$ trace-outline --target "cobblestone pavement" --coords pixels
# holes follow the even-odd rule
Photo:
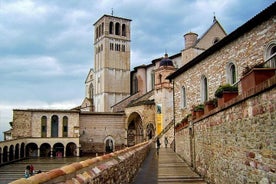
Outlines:
[[[161,148],[157,154],[156,148],[152,148],[149,154],[143,163],[134,180],[133,184],[149,184],[147,183],[154,184],[179,184],[184,183],[189,184],[187,183],[196,184],[208,184],[196,173],[180,158],[177,155],[172,149],[168,148]]]

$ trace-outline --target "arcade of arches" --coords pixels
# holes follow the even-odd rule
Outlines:
[[[62,139],[43,139],[30,138],[28,139],[20,139],[9,141],[1,142],[0,145],[0,164],[4,164],[13,161],[18,160],[23,158],[34,157],[62,157],[79,156],[79,147],[78,140],[76,139],[71,139],[73,140],[67,139],[68,140]]]

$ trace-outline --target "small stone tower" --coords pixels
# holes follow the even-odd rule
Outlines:
[[[194,46],[197,40],[198,34],[191,32],[188,33],[184,35],[185,43],[185,49],[189,48],[190,47]]]
[[[173,62],[168,56],[168,54],[165,54],[164,58],[160,61],[159,67],[155,70],[155,88],[154,92],[156,108],[156,134],[158,134],[172,121],[173,117],[173,92],[172,94],[173,87],[169,80],[165,78],[176,70],[176,69],[173,64]]]
[[[131,20],[129,19],[107,15],[103,15],[94,25],[94,92],[94,104],[96,112],[110,112],[113,105],[130,95],[130,24]]]

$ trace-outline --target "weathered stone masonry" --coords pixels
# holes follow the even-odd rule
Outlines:
[[[276,76],[258,86],[249,93],[238,96],[237,98],[227,103],[224,107],[216,109],[202,118],[193,122],[193,126],[188,127],[178,132],[176,138],[178,148],[177,152],[203,176],[211,183],[247,183],[254,182],[263,183],[276,182],[276,151],[276,143],[275,139],[276,131],[275,127],[276,119]],[[192,134],[188,129],[193,129]]]

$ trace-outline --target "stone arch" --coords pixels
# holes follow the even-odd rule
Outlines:
[[[71,156],[77,156],[77,150],[76,152],[77,146],[75,143],[71,142],[69,142],[66,146],[66,157]]]
[[[15,152],[14,159],[19,159],[19,158],[20,154],[19,156],[20,150],[19,144],[18,142],[15,146]]]
[[[25,156],[25,143],[21,143],[20,150],[20,158],[24,158]]]
[[[114,151],[115,149],[115,141],[112,136],[107,136],[104,140],[104,144],[105,152],[109,153]]]
[[[53,155],[57,157],[63,157],[64,153],[64,145],[61,143],[55,143],[53,147]]]
[[[26,157],[37,157],[38,155],[38,145],[35,143],[28,143],[26,146]]]
[[[148,123],[146,127],[147,140],[148,139],[149,140],[155,137],[155,131],[156,133],[154,125],[152,123]]]
[[[14,145],[10,145],[9,150],[9,161],[15,160],[14,159]]]
[[[144,138],[143,131],[144,133],[142,119],[140,115],[136,112],[134,112],[130,114],[128,118],[127,137],[127,144],[128,146],[132,146],[139,143],[143,142]]]
[[[40,145],[40,157],[50,157],[51,155],[51,145],[48,143],[44,143]]]
[[[8,146],[4,146],[3,151],[3,163],[8,161]]]

